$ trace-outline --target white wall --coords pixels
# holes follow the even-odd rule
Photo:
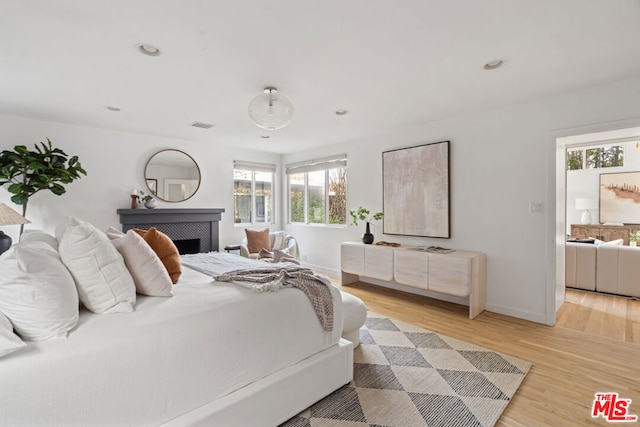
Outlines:
[[[16,145],[25,145],[31,150],[35,144],[50,138],[54,146],[60,148],[69,155],[78,155],[87,175],[67,185],[67,194],[56,196],[49,192],[41,192],[34,195],[28,203],[27,218],[33,223],[25,227],[52,232],[65,216],[71,215],[90,222],[102,230],[112,226],[120,228],[119,218],[115,211],[120,208],[130,208],[130,194],[132,188],[145,189],[144,168],[149,158],[160,149],[174,148],[186,152],[196,160],[201,170],[202,180],[200,188],[193,197],[183,203],[170,203],[158,201],[158,208],[225,208],[220,225],[220,246],[238,243],[244,235],[244,228],[234,227],[233,216],[233,160],[240,160],[276,164],[280,169],[280,156],[272,154],[225,147],[216,142],[213,135],[211,141],[206,143],[174,139],[35,120],[0,115],[0,128],[2,132],[0,150],[11,149]],[[0,191],[0,201],[21,212],[21,206],[14,205],[6,188],[2,187]],[[3,230],[17,242],[19,232],[19,226],[4,226]]]
[[[362,205],[374,211],[382,209],[382,152],[391,149],[444,140],[451,140],[451,218],[452,238],[448,240],[381,235],[381,225],[376,232],[377,240],[395,241],[405,245],[437,245],[485,252],[487,256],[487,310],[544,323],[553,323],[555,303],[548,304],[548,289],[555,289],[555,162],[555,135],[566,129],[640,116],[640,78],[590,88],[556,97],[461,117],[454,118],[329,146],[307,152],[285,155],[283,164],[346,151],[348,158],[348,208],[355,208]],[[309,264],[339,272],[339,245],[341,241],[358,239],[363,230],[355,227],[328,229],[287,224],[286,229],[298,236]],[[531,201],[544,203],[544,214],[528,213]]]
[[[188,141],[4,116],[0,116],[0,129],[4,130],[0,150],[19,144],[30,146],[48,137],[70,155],[78,155],[89,175],[69,185],[67,194],[60,197],[45,193],[35,195],[30,202],[27,216],[34,223],[28,227],[52,231],[65,215],[73,215],[91,222],[102,229],[119,224],[116,209],[129,207],[131,188],[144,188],[143,169],[148,158],[159,149],[177,148],[193,156],[200,165],[203,183],[195,196],[181,204],[160,203],[160,207],[221,207],[226,209],[221,225],[220,244],[238,243],[245,233],[233,225],[233,159],[277,164],[281,181],[275,185],[284,191],[283,164],[347,152],[348,158],[348,207],[365,206],[374,211],[382,209],[382,178],[381,153],[385,150],[444,140],[451,140],[451,218],[452,238],[448,240],[381,235],[381,223],[374,232],[377,238],[404,244],[435,245],[486,252],[487,256],[487,310],[544,323],[552,323],[556,305],[547,303],[547,291],[555,289],[555,174],[556,136],[568,134],[566,129],[586,127],[640,116],[640,77],[591,88],[548,99],[440,121],[332,145],[305,152],[282,156],[223,147],[215,141],[215,133],[209,143]],[[286,225],[286,229],[296,236],[308,264],[337,273],[339,269],[339,245],[342,241],[359,239],[363,227],[322,227]],[[544,214],[529,213],[530,201],[544,202]],[[4,226],[4,231],[16,239],[19,226]],[[11,205],[6,189],[0,189],[0,201]],[[284,196],[275,218],[280,218],[286,205]]]

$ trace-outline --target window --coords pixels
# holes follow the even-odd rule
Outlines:
[[[571,150],[567,152],[567,170],[578,170],[583,169],[583,164],[584,150]]]
[[[294,223],[319,224],[346,224],[347,213],[346,208],[346,154],[333,157],[288,165],[286,167],[289,192],[289,222]]]
[[[624,166],[624,146],[620,145],[612,145],[608,146],[602,146],[584,149],[570,150],[567,151],[567,170],[595,169],[613,167],[619,167]]]
[[[598,147],[585,150],[586,158],[586,168],[601,168],[623,166],[624,164],[624,147],[617,145],[616,146]]]
[[[272,223],[274,218],[273,213],[274,200],[273,196],[275,165],[264,164],[234,161],[234,222],[243,224]]]

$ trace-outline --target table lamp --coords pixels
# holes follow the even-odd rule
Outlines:
[[[598,208],[597,204],[597,200],[593,199],[585,198],[577,198],[575,201],[575,206],[576,210],[582,210],[581,220],[581,224],[592,224],[592,215],[590,210],[594,210]]]
[[[12,209],[4,203],[0,203],[0,225],[9,225],[26,224],[31,222],[25,218]],[[0,230],[0,255],[6,251],[11,247],[12,241],[11,237],[5,234],[4,232]]]

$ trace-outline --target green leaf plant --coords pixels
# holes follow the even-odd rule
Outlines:
[[[358,220],[367,223],[371,222],[374,220],[380,220],[384,216],[384,212],[378,212],[372,215],[369,210],[361,206],[357,210],[351,209],[350,211],[350,215],[352,218],[352,224],[358,226]]]
[[[35,143],[35,151],[30,151],[23,145],[16,145],[13,151],[7,150],[0,151],[0,186],[9,184],[7,190],[12,194],[11,201],[18,205],[22,205],[22,216],[26,218],[27,205],[30,197],[42,190],[48,190],[57,195],[61,195],[66,192],[65,185],[87,174],[81,165],[77,156],[68,157],[66,153],[60,149],[52,147],[51,141],[47,137],[47,143],[40,142],[40,146]],[[23,233],[23,224],[19,233]]]

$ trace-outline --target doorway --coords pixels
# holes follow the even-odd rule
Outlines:
[[[549,290],[547,297],[547,306],[554,308],[552,324],[555,324],[555,315],[565,301],[565,241],[572,222],[576,221],[576,205],[577,193],[572,189],[568,189],[567,152],[574,149],[578,151],[587,147],[618,142],[627,141],[634,139],[640,141],[640,119],[628,121],[591,126],[587,128],[568,130],[562,135],[556,134],[555,139],[555,164],[556,168],[555,191],[556,198],[555,227],[555,287]],[[631,160],[630,165],[640,171],[640,142],[629,144],[627,158]],[[598,190],[581,188],[580,191],[587,191],[586,197],[579,197],[586,199],[594,199],[599,193],[599,183]],[[593,221],[600,221],[599,216],[595,216]]]

